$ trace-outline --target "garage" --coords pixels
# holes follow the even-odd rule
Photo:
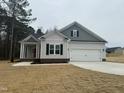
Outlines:
[[[90,49],[86,50],[78,49],[72,49],[70,52],[70,60],[71,62],[78,61],[82,61],[84,62],[93,61],[91,62],[96,61],[101,61],[101,55],[100,50]]]

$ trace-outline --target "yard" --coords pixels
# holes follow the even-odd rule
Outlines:
[[[114,62],[124,63],[124,55],[115,55],[113,56],[109,56],[107,57],[107,61]]]
[[[57,65],[59,66],[53,65],[39,66],[21,67],[13,67],[11,66],[12,64],[5,62],[1,62],[0,65],[0,93],[123,93],[124,91],[124,76],[120,76],[112,75],[96,72],[91,71],[73,66],[69,64],[65,65]]]

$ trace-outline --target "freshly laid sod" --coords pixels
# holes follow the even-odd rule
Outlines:
[[[68,64],[66,65],[53,65],[39,66],[21,67],[12,67],[10,63],[6,63],[2,62],[1,64],[0,62],[0,93],[124,93],[124,76],[119,76],[106,74],[92,71],[84,69],[79,68]]]

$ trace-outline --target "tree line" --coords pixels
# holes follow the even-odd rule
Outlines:
[[[5,29],[5,33],[6,31],[7,33],[5,40],[0,39],[0,59],[9,59],[10,57],[10,49],[12,34],[12,22],[14,17],[14,31],[13,36],[14,34],[13,38],[14,37],[13,41],[14,43],[13,42],[14,46],[13,44],[14,50],[14,58],[19,58],[20,50],[20,46],[19,41],[23,39],[29,35],[35,33],[35,31],[33,27],[32,27],[28,25],[36,20],[36,18],[32,18],[32,11],[31,9],[27,9],[30,4],[29,3],[27,0],[0,0],[0,29],[3,23],[8,27]],[[42,33],[40,29],[38,29],[36,34],[41,33]]]

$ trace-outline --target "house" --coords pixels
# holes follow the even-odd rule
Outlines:
[[[109,54],[122,55],[124,54],[124,49],[120,47],[110,47],[112,48],[108,48],[107,47],[106,52]]]
[[[36,59],[40,59],[41,62],[66,62],[70,61],[72,62],[79,61],[83,62],[94,61],[101,61],[105,59],[106,57],[106,50],[105,52],[106,46],[105,48],[106,41],[100,37],[83,26],[76,22],[74,22],[59,30],[51,31],[45,34],[46,35],[39,36],[31,35],[20,41],[21,46],[20,51],[20,59],[23,60]]]
[[[122,48],[122,53],[124,56],[124,48]]]

